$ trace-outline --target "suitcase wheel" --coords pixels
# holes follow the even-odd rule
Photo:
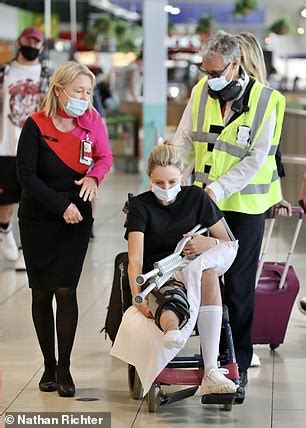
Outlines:
[[[279,344],[272,344],[271,342],[270,347],[270,348],[272,351],[279,347]]]

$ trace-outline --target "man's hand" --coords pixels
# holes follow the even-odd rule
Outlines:
[[[292,215],[292,205],[287,200],[283,199],[282,200],[282,201],[278,203],[275,207],[277,210],[278,215],[281,216],[287,217],[287,216],[291,217]]]
[[[86,176],[81,179],[77,181],[78,180],[75,180],[75,184],[82,186],[79,195],[81,199],[82,197],[84,201],[85,201],[89,200],[90,202],[96,199],[97,193],[97,183],[95,178],[91,177],[86,177]]]
[[[216,196],[212,190],[208,188],[203,189],[205,190],[205,191],[214,202],[216,203]]]

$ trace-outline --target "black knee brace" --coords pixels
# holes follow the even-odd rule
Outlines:
[[[155,315],[155,322],[157,326],[161,329],[160,323],[160,319],[161,315],[164,311],[169,310],[173,311],[177,316],[179,320],[179,328],[182,329],[187,323],[190,317],[190,311],[189,313],[190,306],[187,297],[185,288],[184,284],[172,278],[164,284],[158,291],[152,291],[158,305]]]

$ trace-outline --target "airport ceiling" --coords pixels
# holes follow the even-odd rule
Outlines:
[[[0,0],[0,4],[1,3],[27,10],[34,12],[43,13],[44,11],[44,0]],[[69,21],[70,13],[69,0],[51,0],[51,9],[52,13],[56,13],[60,15],[62,21]],[[77,5],[78,15],[82,16],[85,8],[88,8],[88,0],[80,0],[82,1],[77,0]]]

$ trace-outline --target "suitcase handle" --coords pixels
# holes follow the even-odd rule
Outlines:
[[[299,207],[292,207],[292,214],[298,216],[298,220],[289,251],[287,254],[285,265],[283,270],[279,285],[279,289],[283,288],[284,286],[289,267],[289,262],[292,254],[293,254],[298,237],[304,218],[304,210]],[[261,272],[263,267],[264,261],[264,256],[266,255],[269,244],[274,226],[275,225],[276,217],[278,217],[278,208],[274,208],[273,211],[269,227],[268,228],[267,235],[261,254],[256,275],[256,283],[255,287],[257,287]]]

